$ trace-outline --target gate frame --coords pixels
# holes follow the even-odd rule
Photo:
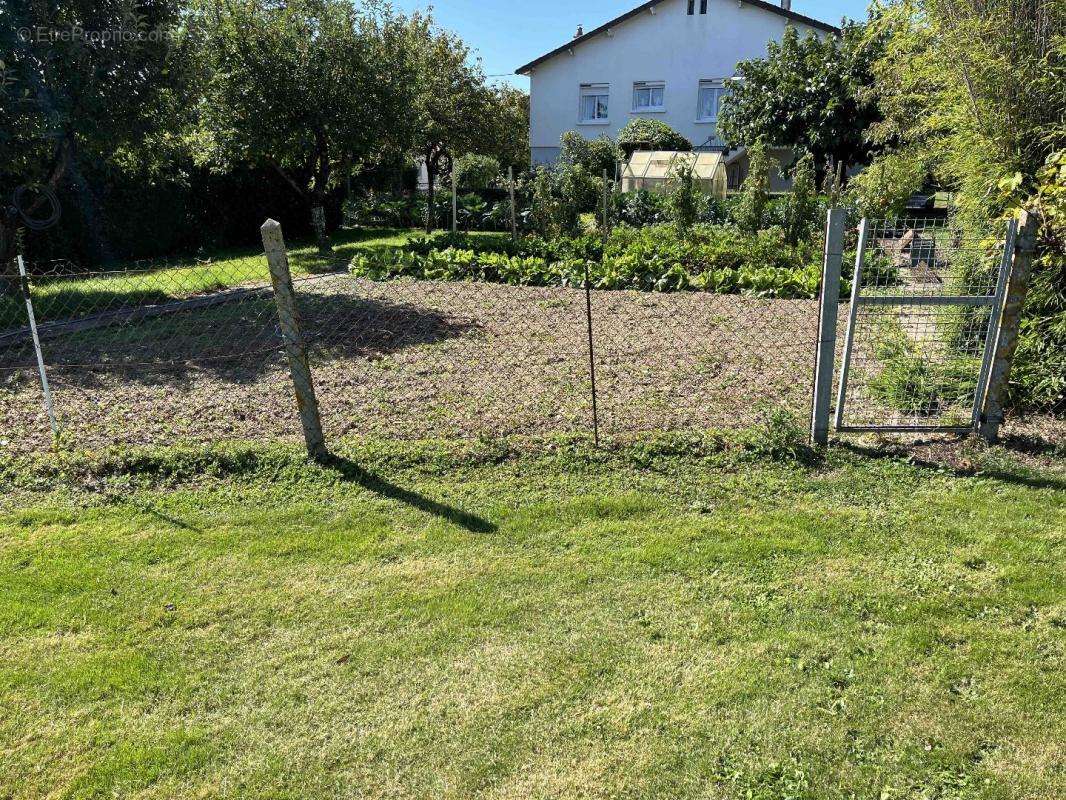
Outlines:
[[[997,353],[1001,322],[1006,302],[1008,283],[1012,270],[1019,224],[1016,218],[1008,222],[994,293],[984,295],[869,295],[864,297],[861,293],[863,258],[869,239],[869,221],[865,216],[860,224],[849,311],[833,427],[836,432],[845,432],[962,433],[975,431],[982,422],[984,406],[992,371],[993,360]],[[991,306],[981,363],[976,382],[970,425],[844,425],[844,412],[857,315],[859,305],[932,306],[957,305],[975,307]]]

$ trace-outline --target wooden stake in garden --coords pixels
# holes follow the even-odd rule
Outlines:
[[[282,336],[287,355],[307,451],[310,457],[316,460],[324,460],[328,455],[321,426],[321,420],[308,359],[299,326],[291,274],[281,227],[277,221],[269,219],[261,226],[261,235],[270,272]]]
[[[994,442],[998,439],[999,429],[1004,417],[1004,408],[1012,363],[1018,344],[1021,311],[1027,295],[1039,221],[1035,215],[1023,210],[1018,218],[1018,229],[1002,312],[993,333],[994,339],[986,345],[995,348],[990,369],[988,387],[985,393],[979,431],[980,435],[989,442]]]
[[[508,168],[509,186],[510,214],[512,240],[517,242],[517,220],[515,200],[515,183],[513,166]]]
[[[21,287],[27,311],[27,315],[32,339],[34,345],[40,380],[47,413],[54,440],[58,438],[59,432],[55,411],[37,326],[28,276],[23,258],[20,253],[17,258]]]

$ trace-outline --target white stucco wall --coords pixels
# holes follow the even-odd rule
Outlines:
[[[536,66],[531,75],[531,112],[530,139],[534,163],[548,163],[557,157],[560,137],[568,130],[576,130],[591,140],[605,133],[614,137],[629,120],[639,116],[660,118],[698,146],[715,134],[715,124],[697,121],[699,81],[733,77],[737,61],[765,56],[769,40],[780,40],[787,24],[797,27],[801,35],[822,32],[763,9],[731,0],[709,0],[708,13],[704,14],[686,14],[687,0],[664,0],[655,7],[655,15],[648,10],[617,25],[612,30],[575,45],[572,55],[564,52]],[[609,83],[610,93],[607,124],[582,123],[579,118],[580,85]],[[640,81],[665,81],[665,112],[632,112],[633,83]]]

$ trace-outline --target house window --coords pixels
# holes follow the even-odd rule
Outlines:
[[[688,0],[687,7],[687,15],[694,15],[695,4],[695,0]]]
[[[702,15],[706,15],[708,6],[708,0],[700,0],[700,8],[699,13]]]
[[[723,80],[701,81],[699,85],[697,122],[717,122],[722,101],[729,93],[729,89]]]
[[[609,88],[607,84],[582,84],[580,88],[580,121],[587,123],[606,123],[608,119]]]
[[[633,89],[633,103],[632,110],[636,112],[665,111],[664,98],[665,83],[660,82],[636,82]]]

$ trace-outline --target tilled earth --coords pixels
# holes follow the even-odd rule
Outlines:
[[[326,435],[377,434],[398,437],[511,435],[590,431],[593,423],[588,323],[584,290],[420,281],[374,282],[334,273],[297,281],[301,327],[311,346],[311,362]],[[282,439],[298,437],[298,418],[271,297],[263,292],[226,304],[51,337],[42,342],[65,446],[94,449],[111,444],[169,444],[239,439]],[[803,422],[809,413],[817,324],[817,302],[703,294],[596,291],[592,293],[593,349],[600,429],[606,434],[694,427],[737,427],[750,423],[765,404],[788,408]],[[0,449],[21,452],[47,449],[52,443],[31,347],[26,344],[0,351]]]

